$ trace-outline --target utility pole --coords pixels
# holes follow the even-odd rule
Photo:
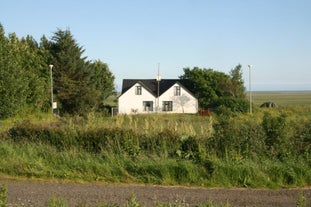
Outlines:
[[[49,65],[50,69],[50,79],[51,83],[50,81],[51,89],[51,107],[52,115],[54,115],[54,111],[53,100],[53,78],[52,73],[53,65],[51,64]]]

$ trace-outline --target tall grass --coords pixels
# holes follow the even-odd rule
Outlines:
[[[200,117],[198,120],[198,116],[194,115],[184,115],[186,114],[178,115],[166,115],[156,114],[152,115],[148,114],[149,115],[137,115],[133,116],[129,115],[125,115],[117,116],[113,118],[112,126],[124,129],[130,129],[137,133],[144,134],[158,134],[159,132],[163,132],[168,130],[178,134],[185,134],[193,136],[210,136],[213,131],[213,117]]]
[[[0,207],[7,207],[7,187],[5,185],[1,185],[3,186],[0,186]]]
[[[57,198],[53,196],[53,197],[49,199],[47,203],[47,207],[67,207],[68,205],[64,199]]]
[[[15,176],[65,179],[93,181],[150,183],[154,184],[216,186],[265,187],[272,187],[304,186],[311,184],[311,118],[306,114],[298,115],[290,110],[262,110],[251,115],[235,114],[231,116],[219,116],[201,117],[194,115],[145,115],[106,117],[91,113],[85,117],[68,117],[48,119],[41,118],[18,121],[3,131],[0,140],[0,173]]]
[[[2,141],[0,150],[2,159],[0,161],[1,173],[13,176],[20,176],[32,178],[66,179],[80,181],[128,182],[157,184],[176,185],[213,186],[231,187],[235,186],[244,187],[268,187],[273,188],[291,186],[302,186],[310,184],[311,178],[311,167],[303,160],[294,160],[285,162],[268,160],[256,161],[249,159],[233,157],[229,159],[222,159],[214,157],[198,162],[184,158],[160,157],[154,154],[142,154],[134,158],[127,154],[120,155],[103,152],[95,154],[81,150],[73,149],[60,151],[56,148],[50,145],[34,143],[14,143],[10,141]]]

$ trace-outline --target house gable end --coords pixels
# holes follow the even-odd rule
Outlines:
[[[172,80],[167,80],[164,85],[163,83],[161,84],[165,86],[161,86],[160,84],[160,96],[165,93],[165,92],[169,90],[176,84],[177,84],[185,91],[194,98],[196,98],[193,93],[184,86],[179,80],[175,79],[170,79]]]
[[[145,84],[139,81],[137,82],[136,82],[130,87],[125,90],[122,93],[119,97],[119,98],[126,94],[128,94],[126,93],[133,90],[131,90],[133,87],[140,86],[146,91],[154,97],[156,97],[154,93],[147,87],[146,86]],[[144,92],[143,91],[141,95],[144,96]]]
[[[189,90],[182,84],[178,81],[176,83],[184,90],[190,95],[194,98],[197,99],[193,93]]]
[[[176,79],[163,79],[159,82],[155,79],[123,79],[122,92],[118,99],[119,103],[118,108],[120,113],[130,114],[131,113],[147,113],[154,112],[177,113],[197,113],[198,108],[197,99],[190,90],[189,90],[182,84],[182,80]],[[179,92],[175,93],[178,89]],[[180,86],[176,88],[176,86]]]

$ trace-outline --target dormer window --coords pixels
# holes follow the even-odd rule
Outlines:
[[[175,86],[174,95],[176,96],[180,96],[181,95],[181,91],[180,86]]]
[[[140,86],[136,86],[135,93],[135,95],[141,95],[142,93],[142,87]]]

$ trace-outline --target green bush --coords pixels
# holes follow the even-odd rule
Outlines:
[[[210,142],[209,146],[212,147],[208,150],[212,151],[214,150],[217,154],[219,156],[223,158],[230,156],[238,155],[244,157],[249,157],[254,158],[259,157],[263,155],[265,151],[265,145],[264,141],[265,135],[261,125],[257,120],[252,117],[246,116],[242,116],[236,117],[231,117],[223,118],[219,119],[219,121],[214,123],[215,132]]]
[[[214,108],[215,108],[216,113],[220,114],[224,113],[228,114],[230,112],[239,112],[246,113],[249,109],[249,102],[248,100],[243,98],[225,97],[221,97],[212,102],[209,107]]]
[[[283,114],[278,115],[273,115],[270,113],[266,112],[263,117],[262,124],[266,137],[265,139],[265,143],[267,147],[268,151],[267,151],[269,156],[275,157],[281,159],[282,159],[289,156],[294,153],[293,152],[293,147],[290,139],[293,135],[291,133],[291,126],[288,124],[287,115],[283,113]]]

